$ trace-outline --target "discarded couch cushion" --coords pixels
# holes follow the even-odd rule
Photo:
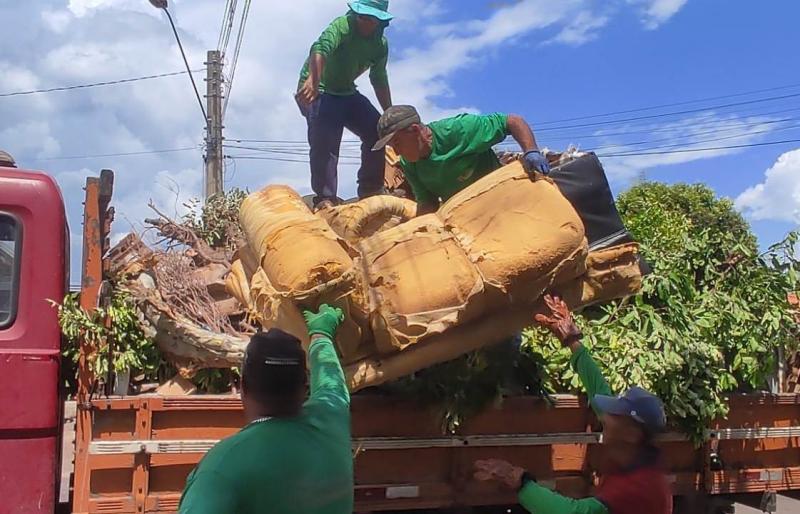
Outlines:
[[[259,256],[259,263],[274,289],[281,294],[288,295],[297,300],[310,300],[332,289],[347,291],[352,289],[353,275],[353,261],[346,242],[339,238],[325,221],[311,212],[297,193],[287,186],[269,186],[248,196],[240,207],[240,221],[249,246]]]
[[[378,195],[354,202],[335,206],[319,211],[317,215],[325,219],[333,230],[341,237],[349,242],[353,243],[387,229],[392,228],[416,216],[416,203],[410,200],[389,195]]]
[[[562,280],[573,278],[584,272],[583,259],[574,257],[585,246],[583,225],[576,211],[553,183],[545,178],[532,181],[519,162],[514,162],[484,177],[448,200],[437,213],[447,227],[455,236],[479,270],[487,285],[512,298],[516,302],[528,302],[536,300],[545,288],[551,284],[552,272],[558,268]],[[574,268],[564,269],[569,262]]]
[[[358,246],[369,292],[369,306],[375,343],[380,352],[398,351],[418,341],[485,312],[486,306],[481,300],[484,285],[481,276],[451,233],[446,231],[440,219],[432,214],[416,218],[392,229],[381,232],[365,240]]]

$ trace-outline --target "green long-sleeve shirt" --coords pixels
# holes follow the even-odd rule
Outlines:
[[[344,375],[333,344],[329,338],[315,337],[309,349],[310,383],[310,397],[299,416],[292,418],[272,418],[249,424],[238,433],[214,446],[187,479],[180,505],[180,514],[251,514],[267,512],[286,514],[349,514],[353,512],[353,473],[350,430],[349,395]]]
[[[365,37],[359,34],[354,16],[347,15],[336,18],[325,30],[311,47],[310,54],[320,54],[326,59],[319,87],[321,92],[342,96],[355,94],[356,90],[355,80],[369,69],[371,84],[377,88],[385,88],[389,86],[387,67],[389,49],[387,40],[383,35],[383,29],[379,29],[373,36]],[[298,90],[309,76],[309,63],[307,59],[301,72]]]
[[[591,497],[578,500],[566,497],[544,487],[533,481],[528,481],[520,490],[518,497],[520,503],[525,509],[534,514],[609,514],[608,508],[595,497]],[[591,404],[595,394],[610,395],[611,389],[588,350],[583,345],[571,356],[571,365],[578,374]],[[592,405],[598,415],[601,413]]]

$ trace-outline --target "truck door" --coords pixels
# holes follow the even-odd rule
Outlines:
[[[19,513],[53,513],[58,499],[62,404],[59,383],[60,351],[60,332],[56,311],[48,304],[49,299],[60,301],[65,293],[66,225],[63,201],[59,189],[51,177],[40,173],[0,168],[0,505],[0,511]]]

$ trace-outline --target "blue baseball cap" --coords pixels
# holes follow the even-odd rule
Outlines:
[[[372,16],[383,22],[387,22],[393,19],[393,16],[388,12],[389,0],[355,0],[347,4],[349,8],[354,12],[360,15]]]
[[[661,400],[651,393],[639,387],[631,387],[624,395],[617,396],[595,395],[592,400],[592,404],[601,412],[606,414],[624,416],[632,418],[643,426],[649,433],[656,433],[662,431],[666,425],[666,415]]]

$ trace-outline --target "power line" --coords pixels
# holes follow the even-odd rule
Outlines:
[[[68,156],[45,158],[33,159],[32,162],[47,161],[70,160],[111,157],[132,156],[156,154],[172,153],[198,149],[200,147],[194,146],[196,147],[189,147],[169,149],[164,149],[145,151],[118,153],[101,154],[72,156]]]
[[[739,130],[747,126],[760,126],[799,120],[799,117],[777,120],[757,122],[723,128],[696,132],[689,134],[691,137],[709,134],[714,134]],[[666,138],[634,142],[613,144],[591,147],[595,150],[643,145],[669,141],[673,141],[680,138],[680,134]],[[779,127],[767,130],[752,132],[743,132],[739,134],[714,140],[730,139],[763,133],[797,128],[800,125],[791,125],[784,127]],[[704,141],[693,141],[696,142],[707,142],[712,140],[706,140]]]
[[[42,89],[23,91],[0,93],[0,97],[9,97],[35,94],[56,92],[113,85],[174,76],[199,72],[204,71],[204,68],[186,71],[181,71],[144,76],[108,81],[68,86],[64,86]]]
[[[723,119],[718,118],[708,121],[695,122],[693,119],[691,124],[681,123],[670,126],[652,127],[652,125],[643,125],[643,129],[612,132],[600,132],[589,134],[583,134],[568,136],[557,136],[559,137],[546,136],[548,141],[573,141],[578,139],[601,138],[647,133],[676,132],[686,128],[695,128],[717,126],[730,122],[740,123],[740,127],[792,120],[797,118],[789,118],[777,120],[769,120],[741,122],[733,118]],[[783,109],[767,112],[750,114],[749,117],[760,116],[769,116],[777,114],[783,114],[800,111],[800,107],[799,108]],[[515,141],[508,139],[498,144],[502,145],[515,144]],[[743,113],[736,112],[736,116],[741,116]]]
[[[256,155],[226,155],[229,159],[235,160],[239,159],[244,160],[262,160],[283,162],[287,162],[309,164],[309,159],[293,159],[286,157],[276,157]],[[351,160],[353,158],[347,157],[340,157],[339,163],[344,164],[357,164],[361,161],[359,159]]]
[[[231,32],[234,22],[235,11],[236,11],[237,0],[227,0],[223,17],[217,49],[223,54],[226,52]]]
[[[238,64],[239,57],[244,37],[245,29],[251,4],[251,0],[245,0],[239,26],[233,59],[231,63],[228,85],[223,106],[223,111],[222,115],[224,120],[224,118],[231,95],[232,86],[234,81],[236,69]]]
[[[796,143],[800,142],[800,139],[789,139],[791,140],[774,141],[736,145],[700,148],[659,151],[649,151],[609,154],[597,154],[597,156],[605,158],[610,157],[642,156],[688,153],[712,151],[768,146],[783,144]]]
[[[780,120],[749,121],[745,122],[733,119],[711,119],[707,121],[701,121],[691,120],[690,125],[684,122],[669,126],[654,127],[648,126],[640,130],[627,130],[612,132],[572,135],[546,135],[547,140],[575,140],[581,138],[598,138],[656,132],[674,132],[684,128],[712,127],[729,122],[741,123],[741,127],[784,121],[795,118],[788,118]],[[227,141],[239,143],[254,143],[272,145],[288,145],[299,146],[307,148],[309,144],[304,140],[274,139],[226,138]],[[748,116],[768,116],[800,111],[800,107],[796,108],[782,109],[752,113]],[[361,141],[357,139],[345,139],[341,142],[346,145],[360,145]],[[508,139],[498,144],[503,145],[516,144],[513,140]],[[742,115],[746,111],[730,113],[732,115]],[[540,132],[540,129],[533,128],[536,133]]]
[[[190,71],[190,67],[181,41],[178,32],[168,8],[164,7],[163,10],[167,16],[175,37],[187,71],[189,72],[189,76],[204,119],[204,123],[208,129],[209,120],[195,81],[193,76]]]
[[[747,105],[796,97],[800,97],[800,93],[770,97],[740,102],[719,105],[708,107],[650,115],[626,118],[601,122],[596,122],[583,124],[569,125],[558,127],[548,127],[536,129],[537,133],[547,131],[607,125],[649,119],[653,119],[672,116],[697,113],[738,106]]]
[[[800,87],[800,83],[749,91],[740,93],[716,96],[699,99],[663,104],[652,106],[591,115],[541,122],[537,125],[545,125],[582,120],[631,113],[692,104],[693,103],[745,96],[761,93],[795,88]]]

